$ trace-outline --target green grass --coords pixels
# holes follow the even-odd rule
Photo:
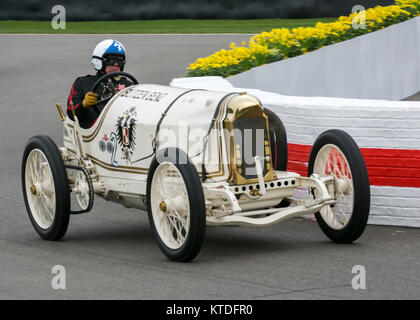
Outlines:
[[[77,22],[66,22],[66,30],[54,30],[51,26],[51,21],[26,21],[8,20],[0,21],[0,33],[30,33],[73,34],[94,33],[98,34],[109,33],[249,33],[253,34],[278,28],[284,27],[288,28],[313,26],[318,22],[331,22],[336,20],[336,18],[317,18],[313,19],[262,19],[240,20],[227,20],[223,19],[217,20],[145,20],[119,21],[99,21]]]

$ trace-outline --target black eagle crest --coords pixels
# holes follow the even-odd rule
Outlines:
[[[116,127],[118,144],[122,147],[123,158],[129,161],[134,150],[136,145],[135,139],[136,121],[137,120],[133,117],[134,113],[130,111],[125,112],[121,117],[118,117]]]

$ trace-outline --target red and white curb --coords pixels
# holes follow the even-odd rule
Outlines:
[[[284,123],[287,131],[289,152],[288,157],[288,170],[297,172],[306,176],[310,151],[317,136],[328,129],[336,128],[346,131],[353,137],[360,148],[367,167],[371,188],[371,206],[369,223],[376,224],[410,226],[420,227],[420,103],[416,102],[366,100],[321,98],[295,98],[292,104],[289,97],[282,100],[280,95],[278,103],[264,102],[264,94],[260,98],[264,106],[270,108],[277,113]]]

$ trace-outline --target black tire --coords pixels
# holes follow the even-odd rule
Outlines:
[[[315,142],[311,151],[308,170],[308,177],[313,173],[315,160],[318,153],[324,145],[331,144],[339,148],[344,155],[350,168],[353,182],[353,195],[354,203],[351,216],[346,226],[340,230],[336,230],[330,227],[324,220],[319,212],[315,214],[316,219],[320,227],[327,237],[333,241],[339,243],[350,243],[358,239],[362,234],[366,227],[369,215],[370,205],[370,188],[368,175],[364,159],[359,148],[351,136],[342,130],[333,129],[325,132],[320,135]]]
[[[273,169],[280,171],[287,171],[288,153],[287,136],[285,128],[281,120],[275,113],[268,109],[264,107],[264,112],[268,117],[270,132],[270,142],[271,152],[273,160]]]
[[[60,240],[65,234],[68,228],[70,213],[70,192],[68,184],[67,172],[60,153],[56,145],[50,137],[46,136],[33,136],[26,144],[22,160],[21,175],[22,188],[26,209],[30,220],[37,233],[45,240]],[[30,152],[36,149],[40,150],[45,156],[51,170],[55,191],[55,211],[52,224],[49,228],[45,229],[38,225],[34,217],[34,215],[28,202],[28,198],[25,175],[26,169],[26,165]]]
[[[158,152],[152,161],[149,170],[147,184],[147,206],[149,221],[152,229],[153,235],[157,242],[162,252],[171,260],[181,262],[186,262],[190,261],[196,257],[201,249],[205,234],[206,218],[206,210],[203,190],[199,176],[195,167],[186,154],[181,150],[177,148],[168,148]],[[185,240],[182,246],[177,249],[171,249],[161,239],[155,225],[153,217],[151,201],[151,190],[153,177],[159,165],[162,161],[169,162],[177,167],[181,175],[186,187],[189,200],[190,218],[189,229]]]

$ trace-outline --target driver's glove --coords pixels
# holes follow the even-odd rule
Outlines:
[[[83,108],[87,108],[96,104],[97,104],[98,98],[98,94],[93,92],[87,92],[82,103]]]

